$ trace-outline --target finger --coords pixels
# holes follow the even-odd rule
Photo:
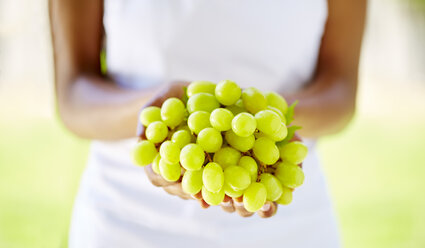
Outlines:
[[[253,215],[255,213],[250,212],[244,208],[243,199],[241,195],[241,197],[235,198],[233,198],[233,204],[237,213],[241,216],[244,217],[248,217]]]
[[[168,98],[168,93],[170,86],[170,84],[164,83],[162,84],[160,84],[156,90],[155,88],[155,92],[151,98],[143,105],[142,109],[148,107],[148,106],[152,106],[161,107],[162,103]]]
[[[139,121],[141,120],[138,120],[136,134],[139,139],[139,141],[141,140],[145,140],[147,139],[145,135],[145,126]],[[139,115],[140,117],[140,114]]]
[[[143,107],[142,109],[148,106],[152,106],[161,107],[163,102],[169,98],[172,97],[182,98],[184,94],[184,87],[188,86],[190,84],[187,82],[177,81],[169,84],[163,84],[159,87],[161,87],[157,92],[154,97],[149,100]]]
[[[192,195],[194,199],[198,199],[199,200],[203,199],[201,191],[200,190],[197,194],[193,195]]]
[[[201,191],[200,190],[197,194],[191,195],[192,198],[198,201],[201,206],[201,207],[205,209],[209,207],[210,205],[204,201],[202,195]]]
[[[210,207],[211,206],[202,199],[199,199],[198,202],[199,202],[201,207],[204,209],[206,209]]]
[[[205,209],[209,207],[210,205],[206,202],[203,200],[202,194],[202,191],[201,191],[196,194],[191,196],[195,199],[197,199],[197,200],[202,208]]]
[[[233,201],[232,198],[226,195],[222,203],[220,203],[221,208],[226,212],[227,212],[231,213],[235,211],[235,209],[233,205]]]
[[[152,167],[150,163],[149,165],[145,166],[144,169],[147,176],[153,185],[160,187],[171,185],[178,183],[179,182],[169,182],[165,180],[162,176],[155,173],[152,169]]]
[[[176,97],[180,99],[184,94],[184,88],[189,84],[186,82],[174,82],[170,84],[163,84],[157,94],[147,102],[144,106],[145,107],[150,106],[154,106],[161,107],[164,101],[171,97]]]
[[[182,189],[181,184],[173,184],[175,185],[166,186],[162,188],[168,193],[172,195],[175,195],[185,200],[190,199],[191,199],[190,195],[186,194]]]
[[[272,216],[276,213],[277,209],[277,203],[269,201],[267,201],[260,210],[257,211],[257,213],[260,217],[264,218],[268,218]]]

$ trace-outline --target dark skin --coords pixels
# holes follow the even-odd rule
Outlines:
[[[134,137],[136,132],[136,125],[141,107],[153,104],[160,105],[164,98],[182,95],[182,83],[172,84],[164,84],[155,88],[140,90],[129,90],[121,88],[109,78],[101,74],[99,56],[102,47],[103,33],[103,0],[49,0],[49,6],[54,53],[55,79],[55,89],[59,114],[66,127],[80,137],[91,139],[113,140]],[[366,11],[366,0],[328,0],[328,19],[321,45],[315,75],[305,88],[294,94],[290,95],[280,92],[290,103],[298,99],[294,124],[304,127],[299,133],[305,137],[314,138],[335,133],[343,129],[354,115],[355,106],[358,65]],[[169,183],[160,178],[159,179],[149,165],[145,169],[149,178],[154,185],[162,187],[169,193],[187,199],[191,197],[181,191],[181,183]],[[241,204],[241,198],[233,199],[227,196],[221,206],[227,212],[236,212],[243,216],[252,216]],[[275,214],[277,207],[276,203],[268,202],[264,209],[257,212],[260,217],[269,217]],[[200,202],[202,207],[208,207],[201,195],[192,196]]]

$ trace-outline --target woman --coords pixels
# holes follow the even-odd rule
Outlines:
[[[276,90],[290,102],[299,99],[294,122],[303,127],[300,133],[304,138],[315,138],[340,131],[351,119],[355,106],[358,64],[365,14],[366,0],[301,0],[297,1],[175,0],[50,0],[50,12],[55,60],[57,101],[61,119],[70,130],[81,137],[102,141],[94,141],[75,205],[70,234],[70,247],[167,247],[171,246],[208,247],[335,247],[339,245],[337,230],[324,179],[319,164],[313,140],[308,141],[310,152],[303,166],[306,176],[305,184],[295,191],[293,203],[278,210],[274,204],[267,204],[255,215],[249,218],[227,213],[235,211],[242,216],[250,216],[241,203],[227,198],[221,208],[215,207],[204,210],[193,200],[185,200],[165,194],[162,190],[187,198],[181,191],[179,184],[168,185],[152,177],[148,166],[147,174],[157,188],[148,181],[142,168],[132,165],[128,155],[135,142],[135,129],[140,108],[147,104],[160,104],[163,98],[182,94],[180,81],[233,79],[243,87],[254,86],[262,90]],[[106,50],[108,71],[107,75],[102,75],[99,55],[104,46]],[[202,207],[207,207],[201,199]]]

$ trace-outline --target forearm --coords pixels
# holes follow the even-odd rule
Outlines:
[[[295,109],[294,125],[301,126],[300,134],[305,137],[311,137],[313,138],[338,132],[344,128],[350,122],[355,110],[356,88],[356,78],[350,79],[331,74],[318,75],[306,88],[292,95],[285,96],[289,103],[297,100],[299,101]]]
[[[136,137],[136,129],[139,110],[152,96],[158,92],[159,88],[155,88],[144,90],[128,90],[120,88],[110,80],[94,75],[83,75],[76,77],[73,83],[68,85],[70,87],[65,90],[57,90],[58,106],[60,116],[65,125],[74,133],[83,138],[112,140],[132,137]]]

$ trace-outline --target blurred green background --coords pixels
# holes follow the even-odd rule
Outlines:
[[[340,224],[344,247],[425,247],[425,133],[425,48],[424,14],[411,2],[375,0],[370,2],[368,25],[362,57],[357,114],[351,124],[340,134],[319,140],[319,147]],[[51,57],[45,0],[22,0],[10,1],[0,0],[0,247],[66,247],[68,228],[73,202],[89,149],[89,142],[75,137],[62,126],[55,115],[52,78]]]

